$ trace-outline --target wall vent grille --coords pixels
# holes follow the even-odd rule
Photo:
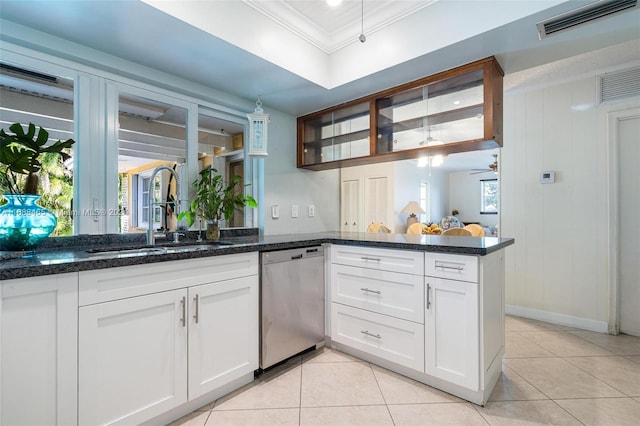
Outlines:
[[[599,99],[600,103],[610,101],[636,96],[640,96],[640,66],[616,72],[607,73],[599,77]]]
[[[541,22],[537,24],[540,39],[542,39],[556,33],[594,20],[606,17],[613,14],[629,10],[638,6],[637,0],[600,0],[586,6],[576,9]]]

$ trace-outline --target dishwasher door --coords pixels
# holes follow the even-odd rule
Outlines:
[[[304,248],[261,253],[261,315],[260,368],[265,369],[325,340],[324,258],[322,245]]]

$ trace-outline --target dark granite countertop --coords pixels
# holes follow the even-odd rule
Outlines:
[[[334,232],[264,236],[257,235],[257,230],[246,230],[231,233],[223,231],[219,245],[214,241],[195,242],[196,235],[193,231],[188,232],[187,240],[177,244],[158,241],[156,246],[174,248],[200,244],[204,245],[213,244],[205,249],[188,251],[170,250],[166,252],[158,251],[150,253],[140,252],[113,253],[113,249],[128,247],[144,247],[144,234],[126,235],[82,236],[51,238],[40,248],[33,252],[0,252],[0,280],[11,279],[141,264],[259,251],[268,251],[301,247],[324,243],[411,250],[482,256],[501,249],[515,243],[512,238],[482,238],[453,236],[368,233]]]

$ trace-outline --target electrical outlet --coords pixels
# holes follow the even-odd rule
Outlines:
[[[313,205],[309,205],[308,208],[308,216],[310,217],[314,217],[315,215],[315,206]]]
[[[298,205],[292,205],[291,208],[291,217],[293,218],[297,218],[299,213]]]

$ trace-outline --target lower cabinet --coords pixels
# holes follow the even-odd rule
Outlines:
[[[1,281],[0,318],[0,379],[1,383],[0,398],[0,424],[9,426],[22,425],[68,425],[77,424],[77,341],[78,273],[63,274]]]
[[[475,256],[432,252],[420,253],[420,259],[410,250],[381,250],[369,247],[352,247],[332,246],[330,259],[331,279],[331,339],[337,347],[346,351],[353,349],[354,354],[478,404],[483,404],[487,401],[500,374],[504,352],[504,254],[500,250],[484,256]],[[404,259],[402,267],[396,259]]]
[[[207,282],[207,277],[215,276],[198,269],[201,265],[206,269],[206,262],[191,264],[191,276],[181,277],[176,283],[180,288],[86,305],[79,308],[79,406],[78,423],[84,425],[109,424],[139,424],[253,372],[258,366],[258,292],[257,253],[250,262],[251,275]],[[102,283],[128,276],[128,267],[105,271],[110,277],[101,276]],[[213,262],[230,265],[235,255],[211,258]],[[164,288],[170,286],[166,280],[159,284]],[[150,287],[145,284],[138,286],[148,291]],[[185,282],[199,284],[184,287]],[[159,272],[156,280],[163,280]]]
[[[186,305],[187,291],[183,289],[129,298],[79,308],[79,424],[90,425],[127,423],[136,424],[167,411],[187,401],[187,350]]]
[[[478,390],[479,384],[479,350],[478,327],[478,284],[430,277],[425,277],[426,300],[425,313],[425,372],[440,379],[474,390]]]

